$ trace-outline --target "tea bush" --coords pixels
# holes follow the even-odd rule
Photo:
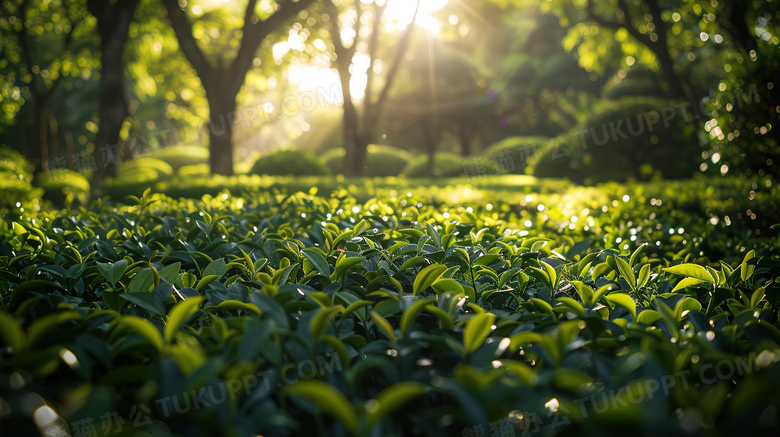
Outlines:
[[[536,153],[543,153],[550,143],[551,139],[546,137],[534,137],[516,136],[506,138],[491,145],[482,153],[488,159],[483,163],[486,167],[487,174],[494,174],[495,170],[494,166],[498,166],[501,172],[516,174],[526,174],[525,169],[531,161],[532,156]],[[509,160],[510,165],[500,166],[501,160]]]
[[[411,160],[403,172],[404,176],[410,178],[451,178],[465,175],[463,168],[465,159],[463,156],[449,152],[439,152],[435,154],[433,172],[429,174],[428,167],[428,158],[424,155],[418,155]]]
[[[697,166],[696,158],[700,151],[692,110],[684,104],[674,105],[664,100],[628,98],[604,104],[587,119],[584,126],[552,140],[535,161],[533,175],[543,177],[565,177],[574,181],[592,184],[611,180],[625,181],[631,178],[646,180],[656,177],[673,178],[687,178],[693,175]]]
[[[644,434],[770,433],[777,430],[780,402],[779,245],[775,230],[761,223],[776,220],[780,197],[764,179],[704,179],[663,183],[577,187],[541,184],[543,192],[530,190],[534,180],[504,178],[507,200],[475,185],[405,189],[398,184],[386,194],[359,201],[344,187],[323,195],[258,190],[244,197],[226,192],[181,200],[147,192],[125,205],[102,202],[70,211],[6,211],[0,226],[0,382],[0,426],[21,435],[62,432],[101,435],[144,433],[158,436],[263,435],[481,435],[486,433],[563,435]],[[723,215],[728,209],[748,206],[751,216]]]
[[[31,163],[18,152],[5,146],[0,146],[0,208],[15,206],[18,203],[27,203],[39,201],[43,193],[42,189],[33,187],[33,167]]]
[[[88,201],[90,189],[90,182],[84,174],[69,170],[61,169],[56,172],[42,174],[37,181],[37,185],[44,189],[44,194],[43,198],[50,201],[59,206],[63,206],[75,200],[83,204]]]
[[[209,156],[209,152],[207,148],[189,145],[185,146],[180,146],[165,148],[153,152],[152,157],[165,162],[171,166],[173,170],[177,170],[185,166],[208,164]]]
[[[409,163],[411,156],[407,151],[393,146],[370,144],[367,149],[366,166],[363,173],[367,176],[372,177],[387,177],[400,175]],[[343,174],[343,163],[345,152],[343,148],[336,148],[329,151],[322,155],[322,160],[330,170],[332,174]]]
[[[280,150],[260,157],[252,167],[251,174],[277,176],[310,176],[327,175],[329,172],[327,168],[320,160],[317,156],[309,152],[292,150]]]

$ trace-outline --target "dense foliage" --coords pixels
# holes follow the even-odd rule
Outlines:
[[[750,181],[705,180],[674,183],[589,188],[548,185],[544,194],[516,187],[509,203],[485,196],[491,185],[402,190],[359,201],[342,188],[326,196],[256,192],[240,197],[225,193],[196,200],[176,200],[148,192],[126,205],[103,203],[61,211],[15,208],[6,211],[0,229],[0,340],[0,425],[23,435],[69,429],[70,434],[124,435],[144,430],[154,435],[473,435],[484,433],[619,434],[629,428],[655,434],[766,432],[776,428],[780,374],[778,311],[780,263],[776,230],[769,229],[780,207],[776,189],[749,187]],[[753,204],[749,217],[719,213]]]
[[[27,202],[35,200],[43,194],[41,188],[33,188],[33,167],[30,162],[17,152],[7,147],[0,147],[0,208],[6,208],[14,205],[20,202]]]
[[[370,144],[367,148],[367,154],[364,172],[365,176],[376,177],[380,177],[399,176],[407,166],[411,157],[409,153],[402,149],[386,145]],[[328,151],[320,157],[328,167],[332,174],[344,174],[343,166],[345,151],[342,147]]]
[[[251,173],[260,175],[283,176],[315,176],[328,174],[328,169],[321,161],[318,157],[308,152],[292,150],[280,150],[261,157],[252,166]]]

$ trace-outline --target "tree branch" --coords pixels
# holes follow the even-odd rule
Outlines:
[[[66,35],[63,44],[63,48],[59,58],[63,58],[72,45],[76,29],[83,20],[83,18],[75,18],[68,14],[71,27]],[[51,86],[47,92],[48,95],[52,96],[62,78],[62,71],[63,63],[61,62],[58,67],[56,77],[53,81]],[[67,11],[71,11],[69,7],[70,2],[65,1],[64,3]]]
[[[192,24],[186,15],[186,13],[179,5],[178,0],[161,0],[167,11],[168,16],[182,51],[201,79],[213,76],[215,70],[197,43],[192,32]]]
[[[393,60],[393,63],[386,77],[385,85],[382,90],[374,105],[375,109],[374,116],[378,117],[387,98],[391,87],[396,77],[402,60],[411,38],[415,24],[416,18],[419,11],[420,2],[418,0],[412,20],[408,27],[405,30],[398,42],[397,47],[397,51]]]
[[[373,80],[375,75],[373,69],[377,56],[379,32],[381,25],[381,19],[386,7],[387,2],[381,5],[381,6],[375,3],[374,16],[374,21],[372,27],[372,32],[369,39],[368,44],[369,67],[366,73],[367,77],[366,86],[366,91],[364,103],[364,111],[366,118],[370,113],[372,105],[371,96],[371,92],[373,88]]]
[[[296,16],[302,11],[314,3],[314,0],[303,0],[293,1],[289,0],[280,4],[280,8],[265,20],[253,22],[255,0],[250,0],[245,15],[245,21],[243,29],[243,35],[237,55],[231,65],[230,72],[232,83],[243,83],[243,79],[251,66],[258,48],[263,40],[272,32],[280,27],[287,21]]]
[[[618,0],[618,5],[623,13],[624,17],[623,21],[614,21],[608,20],[596,13],[592,0],[588,0],[586,8],[589,16],[599,25],[603,27],[617,29],[623,28],[627,30],[630,35],[646,46],[650,47],[654,44],[652,40],[644,34],[643,34],[631,24],[630,12],[624,0]]]

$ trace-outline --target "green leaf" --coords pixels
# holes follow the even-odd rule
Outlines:
[[[466,264],[470,266],[470,259],[468,253],[465,249],[459,247],[453,249],[453,252],[457,254]]]
[[[495,315],[490,313],[477,314],[467,322],[463,332],[463,342],[466,352],[470,354],[476,351],[483,343],[492,330],[492,326],[495,319]]]
[[[624,260],[620,257],[615,257],[618,269],[623,277],[629,285],[632,290],[635,290],[637,285],[637,281],[634,273],[629,263]]]
[[[765,288],[761,287],[754,291],[750,299],[750,307],[753,308],[757,308],[762,300],[764,299],[766,293],[765,292]]]
[[[558,301],[562,303],[567,307],[574,313],[578,315],[585,315],[584,309],[581,303],[569,297],[564,297],[557,298]]]
[[[367,220],[363,219],[356,223],[352,230],[355,237],[359,236],[361,234],[367,229],[368,225]]]
[[[330,267],[326,259],[321,255],[317,249],[313,248],[302,249],[301,253],[312,263],[312,264],[317,271],[322,275],[328,277],[330,276]]]
[[[755,257],[755,250],[751,250],[746,254],[740,267],[740,274],[742,281],[746,282],[752,275],[755,269],[755,265],[749,264],[748,261]]]
[[[614,305],[620,306],[626,309],[631,315],[634,320],[636,320],[636,303],[630,295],[623,293],[612,293],[606,296],[607,301]]]
[[[113,263],[108,263],[96,262],[97,269],[105,279],[115,288],[116,283],[121,279],[124,273],[128,266],[128,261],[124,259]]]
[[[180,261],[164,267],[164,268],[159,271],[159,276],[163,279],[171,284],[175,284],[178,277],[181,265]]]
[[[13,316],[2,310],[0,310],[0,338],[2,338],[4,343],[9,346],[14,354],[18,354],[25,345],[25,335],[22,326]]]
[[[328,308],[324,308],[313,317],[310,323],[310,331],[314,339],[318,339],[323,336],[327,328],[328,323],[334,318],[337,313],[345,311],[343,305],[336,305]]]
[[[370,407],[368,408],[368,420],[369,426],[373,426],[384,419],[396,410],[406,404],[412,399],[426,393],[428,389],[424,383],[409,381],[400,382],[386,388],[379,393],[374,400],[367,403]]]
[[[403,314],[400,321],[400,330],[403,335],[408,335],[409,328],[411,327],[417,315],[422,312],[425,307],[428,303],[433,301],[432,297],[427,298],[418,300],[411,305]]]
[[[658,321],[663,319],[663,315],[654,310],[645,309],[647,310],[642,311],[638,314],[637,321],[644,324],[648,325],[652,325]]]
[[[218,258],[211,262],[203,271],[202,276],[205,277],[215,275],[219,278],[226,272],[226,263],[223,258]]]
[[[129,292],[121,294],[118,296],[137,306],[152,315],[163,317],[165,313],[164,305],[156,295],[147,291],[140,291],[136,292]]]
[[[707,269],[699,265],[687,263],[671,267],[662,269],[663,271],[677,275],[696,278],[709,283],[715,283],[715,280]]]
[[[593,291],[591,288],[580,281],[570,281],[577,291],[580,298],[584,306],[588,307],[592,307],[595,302],[593,296]]]
[[[236,300],[226,300],[221,302],[217,305],[213,305],[205,308],[211,310],[227,311],[232,310],[242,310],[253,314],[257,316],[258,318],[261,317],[261,312],[257,306]]]
[[[209,284],[219,279],[221,275],[207,275],[209,276],[205,276],[198,281],[194,288],[199,291],[200,291]]]
[[[359,309],[373,304],[373,302],[366,300],[359,300],[349,304],[343,312],[342,318],[345,318],[351,314]]]
[[[302,397],[314,403],[318,409],[334,417],[346,427],[351,433],[356,434],[358,430],[358,416],[354,408],[343,394],[331,385],[323,381],[317,380],[309,380],[307,381],[300,381],[295,384],[285,387],[282,392],[282,396],[297,396]]]
[[[640,268],[639,275],[637,279],[637,289],[644,287],[647,283],[649,279],[650,275],[650,264],[645,264]]]
[[[335,271],[331,279],[336,279],[344,277],[347,271],[356,265],[361,263],[365,259],[359,256],[347,257],[342,254],[336,262],[335,267]]]
[[[439,294],[449,291],[453,292],[457,294],[464,293],[464,287],[454,279],[440,277],[440,278],[433,282],[431,286],[436,293]]]
[[[487,265],[491,264],[500,258],[500,255],[496,254],[487,254],[482,256],[481,256],[474,261],[473,265]]]
[[[453,320],[451,315],[442,309],[431,304],[429,304],[423,309],[438,319],[442,327],[446,329],[454,329],[454,325]]]
[[[427,234],[430,235],[433,241],[436,248],[440,250],[442,249],[441,238],[439,234],[433,225],[429,223],[426,223]]]
[[[686,277],[679,281],[675,287],[673,288],[672,292],[675,292],[679,290],[689,286],[693,286],[701,283],[706,281],[697,278],[691,277]]]
[[[554,318],[556,317],[555,313],[552,308],[552,306],[547,302],[541,299],[537,298],[531,298],[530,301],[538,312],[543,313],[549,315]]]
[[[168,319],[163,331],[165,341],[169,342],[172,340],[175,333],[186,321],[190,317],[198,311],[200,305],[205,298],[202,296],[194,296],[196,297],[191,297],[177,303],[171,310],[169,314]]]
[[[124,316],[119,319],[118,325],[126,327],[140,335],[156,348],[158,351],[162,351],[164,343],[159,331],[155,325],[143,318],[135,316]]]
[[[642,254],[648,246],[648,243],[641,244],[631,255],[628,263],[630,267],[631,267],[635,266],[637,261],[638,261]]]
[[[422,269],[416,278],[413,284],[413,294],[416,295],[424,291],[428,288],[441,276],[443,272],[447,270],[447,267],[441,264],[435,263]]]
[[[375,311],[373,309],[370,314],[371,314],[372,319],[388,338],[394,343],[396,342],[396,337],[393,329],[391,324],[384,318]]]
[[[151,269],[152,268],[144,268],[139,271],[136,274],[130,282],[128,286],[128,291],[135,292],[147,292],[153,288],[155,280],[155,276]]]
[[[420,256],[415,256],[405,261],[401,266],[398,271],[398,273],[402,272],[412,267],[420,264],[425,262],[426,260],[424,257]]]

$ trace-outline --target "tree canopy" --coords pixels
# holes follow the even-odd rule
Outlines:
[[[690,175],[699,172],[777,175],[778,131],[776,127],[780,105],[774,83],[778,75],[778,12],[766,1],[620,0],[494,0],[468,3],[443,0],[328,1],[298,0],[143,0],[102,2],[81,0],[3,0],[0,16],[0,142],[25,153],[39,173],[64,168],[94,175],[95,184],[119,171],[122,163],[174,145],[208,148],[210,172],[229,175],[252,167],[242,160],[292,145],[316,153],[344,147],[344,173],[362,175],[369,143],[383,143],[427,155],[432,169],[437,151],[462,153],[464,159],[484,152],[490,144],[511,137],[549,137],[564,145],[552,175],[571,176],[597,158],[596,165],[619,166],[619,161],[589,150],[583,141],[569,141],[593,121],[617,124],[641,99],[654,99],[644,111],[690,111],[691,135],[674,137],[648,132],[648,143],[660,154],[677,153],[686,164],[686,171],[665,172],[661,160],[646,172],[633,167],[613,172],[617,178],[645,178],[654,175]],[[612,137],[636,136],[618,129]],[[549,149],[536,154],[554,160]]]

